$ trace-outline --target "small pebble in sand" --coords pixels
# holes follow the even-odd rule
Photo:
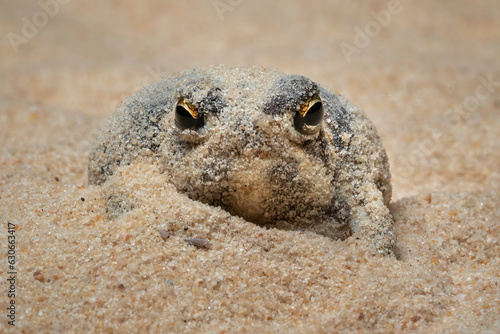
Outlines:
[[[169,238],[169,232],[165,230],[158,230],[158,232],[160,236],[163,240],[165,240]]]
[[[45,278],[41,270],[37,270],[33,273],[35,280],[42,282],[46,281],[45,280]]]
[[[184,241],[191,245],[196,246],[194,247],[201,248],[210,249],[212,248],[212,244],[209,240],[201,238],[188,238],[184,240]]]

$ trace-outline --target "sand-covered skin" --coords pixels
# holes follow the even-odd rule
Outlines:
[[[213,206],[220,207],[234,215],[261,226],[314,232],[336,239],[357,238],[374,245],[375,251],[394,256],[393,221],[388,209],[392,189],[387,155],[374,126],[363,111],[338,93],[329,92],[306,77],[281,73],[275,70],[258,67],[234,67],[217,65],[188,70],[172,75],[145,88],[127,99],[109,119],[97,137],[89,156],[89,185],[104,185],[106,189],[108,217],[115,218],[137,206],[134,196],[116,185],[116,170],[121,166],[140,163],[156,164],[166,177],[165,182],[174,185],[177,190],[191,199]]]
[[[403,10],[348,62],[338,47],[341,42],[353,43],[356,27],[362,29],[373,19],[371,12],[387,9],[388,1],[345,2],[244,1],[220,20],[211,1],[154,1],[130,3],[91,1],[68,1],[16,54],[5,37],[8,32],[21,33],[23,16],[30,20],[41,8],[38,2],[4,1],[0,14],[2,37],[0,64],[0,202],[1,240],[6,240],[6,222],[17,224],[17,328],[8,327],[4,311],[0,312],[0,332],[50,333],[59,332],[250,332],[309,332],[498,333],[500,326],[499,252],[500,133],[500,52],[499,3],[495,0],[402,1]],[[145,164],[123,169],[117,184],[134,194],[142,205],[113,221],[106,218],[103,189],[88,186],[87,165],[91,144],[105,121],[125,97],[165,75],[195,66],[220,63],[265,66],[289,73],[300,73],[329,88],[334,87],[363,109],[375,125],[388,153],[392,176],[393,198],[390,208],[395,220],[398,259],[370,255],[363,245],[295,231],[266,230],[238,219],[227,220],[224,212],[188,201],[179,206],[178,195],[165,185],[161,172]],[[494,85],[471,111],[449,114],[454,107],[470,102],[478,86],[490,77]],[[2,286],[0,309],[7,309],[5,256],[1,258],[0,271]],[[206,240],[212,247],[198,247],[185,241],[195,237]],[[7,242],[1,241],[0,250],[5,255]]]

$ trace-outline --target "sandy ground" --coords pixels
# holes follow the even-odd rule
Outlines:
[[[289,1],[153,1],[136,3],[85,1],[40,1],[24,2],[2,1],[0,15],[1,44],[0,49],[0,212],[2,227],[0,332],[205,332],[209,333],[258,332],[317,333],[344,332],[496,333],[500,331],[500,210],[498,204],[500,197],[500,3],[496,1],[401,1],[398,7],[390,1],[371,1],[360,4],[342,1],[293,2]],[[306,76],[347,96],[369,114],[384,141],[391,164],[394,192],[391,210],[395,219],[399,259],[373,256],[354,240],[336,241],[311,233],[263,229],[216,208],[181,201],[154,167],[137,165],[125,171],[131,176],[127,184],[143,201],[141,206],[115,220],[106,219],[103,189],[88,186],[86,171],[90,146],[103,122],[126,96],[167,73],[208,64],[260,65]],[[7,251],[8,222],[16,225],[15,298],[9,298]],[[183,241],[191,236],[210,239],[211,249],[197,248]],[[16,308],[15,328],[8,324],[7,308],[14,299]]]

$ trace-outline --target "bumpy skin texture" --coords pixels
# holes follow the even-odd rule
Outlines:
[[[255,67],[210,66],[186,71],[150,85],[126,100],[110,118],[94,143],[89,162],[89,185],[102,185],[114,172],[118,166],[147,161],[158,165],[177,190],[192,199],[214,206],[218,206],[253,223],[270,227],[299,230],[310,230],[337,239],[344,239],[352,235],[372,243],[379,252],[392,255],[394,242],[393,221],[387,206],[391,197],[390,171],[387,156],[375,128],[364,113],[341,95],[330,92],[303,76],[285,74],[272,70]],[[319,94],[326,112],[319,132],[307,135],[299,133],[293,126],[294,116],[300,106],[314,94]],[[188,101],[204,115],[205,125],[196,130],[179,130],[175,123],[175,108],[180,98]],[[114,199],[108,202],[111,214],[123,211]]]

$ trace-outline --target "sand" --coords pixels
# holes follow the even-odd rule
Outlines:
[[[342,41],[355,46],[356,28],[364,29],[375,21],[372,11],[389,10],[389,1],[374,1],[366,4],[244,1],[218,13],[212,1],[169,2],[159,1],[126,5],[119,2],[62,2],[43,25],[42,5],[6,2],[0,14],[2,36],[0,74],[0,213],[2,228],[2,283],[0,332],[94,332],[321,333],[336,332],[457,333],[497,333],[500,329],[500,210],[498,204],[500,197],[500,82],[500,6],[497,1],[484,1],[479,4],[464,1],[402,1],[401,9],[348,60],[340,49]],[[105,197],[101,187],[87,185],[87,166],[90,147],[104,121],[127,95],[168,73],[209,63],[237,65],[260,65],[303,75],[341,92],[363,109],[374,122],[388,152],[392,172],[393,198],[390,208],[395,221],[398,259],[373,255],[355,240],[337,241],[309,232],[264,229],[219,209],[181,200],[155,167],[138,164],[122,169],[127,181],[122,184],[142,200],[142,205],[111,221],[105,213]],[[16,224],[16,298],[8,298],[7,223]],[[35,19],[39,26],[15,49],[7,38],[10,31],[21,36],[24,23]],[[15,299],[16,310],[15,327],[8,325],[7,306]],[[210,242],[185,242],[192,237]]]

